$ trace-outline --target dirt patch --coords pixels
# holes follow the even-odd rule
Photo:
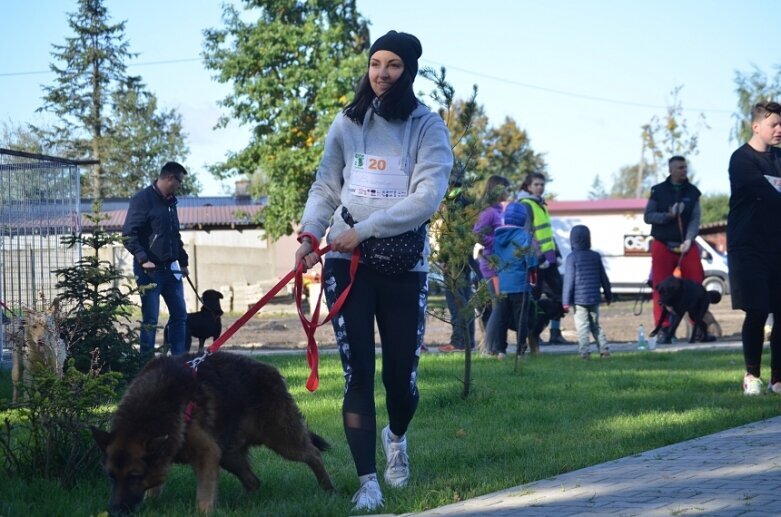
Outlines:
[[[270,309],[277,312],[263,313],[247,322],[224,346],[229,347],[267,349],[306,349],[306,338],[292,305],[283,305]],[[646,330],[646,335],[653,327],[653,319],[651,301],[646,301],[641,307],[632,300],[614,302],[611,306],[602,305],[601,309],[600,322],[610,341],[621,343],[636,341],[638,325],[642,323]],[[722,340],[739,341],[744,312],[732,310],[730,297],[726,296],[720,303],[711,306],[711,311],[721,327]],[[449,324],[433,316],[428,317],[425,341],[427,345],[437,345],[449,343],[451,329]],[[335,347],[335,340],[331,325],[330,322],[317,330],[318,345],[322,347]],[[576,338],[573,317],[569,315],[562,320],[562,329],[565,337],[574,342]],[[223,330],[228,329],[240,316],[223,316]],[[678,338],[683,340],[684,334],[683,323],[678,331]],[[510,332],[509,343],[514,343],[514,333]],[[482,338],[482,333],[478,328],[477,333],[478,342]],[[542,338],[548,337],[545,331]]]

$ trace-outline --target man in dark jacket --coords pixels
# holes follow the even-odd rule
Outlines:
[[[599,307],[601,300],[600,288],[604,293],[606,303],[610,304],[612,300],[611,285],[603,265],[601,254],[591,249],[590,230],[585,225],[575,225],[570,232],[571,253],[567,257],[563,282],[562,303],[565,310],[573,307],[579,345],[579,351],[582,358],[588,359],[590,355],[589,346],[589,334],[593,335],[597,342],[598,350],[601,357],[609,357],[610,353],[607,338],[599,323]]]
[[[701,260],[701,250],[694,240],[698,234],[700,221],[700,191],[688,181],[686,159],[681,156],[673,156],[668,160],[669,174],[665,181],[652,187],[650,197],[645,210],[644,221],[652,225],[651,234],[654,239],[651,245],[652,268],[651,277],[653,292],[654,323],[658,326],[662,311],[656,286],[668,277],[674,274],[676,267],[680,267],[681,277],[702,283],[704,276]],[[670,335],[668,322],[662,322],[662,328],[657,343],[662,344],[669,344],[674,336]]]
[[[183,354],[185,350],[185,338],[187,314],[183,291],[182,276],[188,276],[188,257],[181,238],[174,194],[183,181],[187,172],[183,166],[175,162],[168,162],[162,167],[158,179],[151,185],[140,191],[131,199],[122,233],[125,247],[133,256],[134,273],[141,292],[142,322],[140,333],[141,353],[148,354],[154,351],[161,294],[169,310],[169,339],[172,355]]]

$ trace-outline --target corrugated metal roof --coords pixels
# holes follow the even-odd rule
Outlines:
[[[644,211],[647,204],[648,200],[644,198],[634,198],[630,199],[605,199],[593,200],[571,201],[548,201],[548,209],[551,214],[576,213],[611,212],[634,211]]]
[[[258,218],[264,207],[259,205],[234,205],[230,206],[219,206],[177,207],[181,230],[194,229],[262,228],[262,224]],[[126,217],[127,209],[116,210],[101,211],[108,218],[100,223],[106,231],[120,231]],[[87,231],[94,226],[82,212],[82,228]]]

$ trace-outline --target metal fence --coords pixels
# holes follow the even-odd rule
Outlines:
[[[55,270],[73,265],[81,256],[81,247],[68,248],[61,243],[61,236],[77,233],[80,229],[80,212],[79,165],[86,163],[46,156],[0,149],[0,297],[3,323],[0,327],[0,346],[7,348],[7,334],[13,330],[24,307],[43,311],[57,295]]]

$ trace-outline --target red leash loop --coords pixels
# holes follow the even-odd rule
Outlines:
[[[267,293],[236,321],[217,339],[206,349],[210,353],[214,353],[241,327],[265,305],[294,277],[301,267],[299,264],[296,269],[290,271]],[[331,249],[329,245],[315,252],[321,256]]]
[[[310,304],[314,303],[311,321],[307,318],[302,309],[303,283],[303,269],[300,265],[296,270],[294,289],[294,295],[299,317],[307,339],[307,361],[310,368],[310,374],[306,384],[307,389],[311,392],[315,391],[319,385],[319,375],[318,371],[319,359],[318,347],[315,337],[316,329],[331,320],[340,310],[346,300],[354,281],[360,257],[359,247],[356,247],[352,254],[350,266],[350,282],[335,302],[324,319],[319,321],[322,296],[325,288],[325,277],[321,274],[321,288],[316,301],[310,299]],[[321,255],[325,252],[317,252]]]
[[[301,309],[301,299],[303,292],[303,264],[298,264],[296,268],[288,273],[267,293],[236,321],[199,356],[188,362],[192,369],[196,372],[199,365],[210,355],[217,352],[222,345],[229,339],[253,316],[277,294],[289,281],[295,277],[294,292],[298,313],[307,338],[307,361],[310,368],[310,375],[307,381],[306,386],[309,391],[315,391],[319,384],[318,366],[319,358],[317,344],[314,336],[317,328],[331,320],[340,310],[348,295],[355,278],[360,256],[359,248],[355,248],[352,256],[350,268],[350,283],[345,289],[334,304],[326,317],[322,322],[318,322],[324,282],[321,274],[321,289],[314,308],[312,320],[308,320]],[[330,244],[315,251],[320,257],[330,250]]]

